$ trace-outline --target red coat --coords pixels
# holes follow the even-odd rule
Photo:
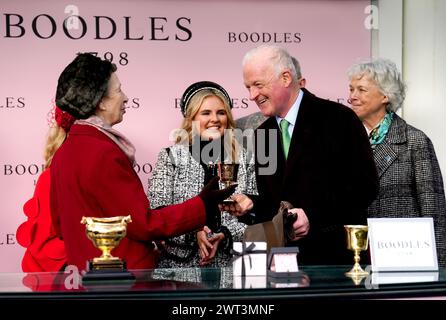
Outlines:
[[[54,229],[51,218],[50,207],[50,169],[46,169],[42,173],[39,178],[36,185],[33,197],[24,204],[23,210],[28,219],[18,227],[16,234],[17,240],[20,245],[27,248],[22,260],[22,270],[25,272],[56,272],[61,270],[66,262],[66,255],[63,241],[58,236]]]
[[[51,166],[51,208],[56,229],[65,241],[68,263],[76,265],[81,270],[85,268],[87,260],[100,256],[101,251],[93,246],[92,242],[87,238],[84,225],[80,224],[82,216],[91,217],[107,217],[131,215],[133,222],[128,224],[126,236],[112,254],[125,260],[129,269],[154,268],[156,263],[156,256],[151,241],[157,239],[167,238],[189,232],[204,225],[205,221],[205,207],[201,198],[195,197],[181,204],[171,206],[158,210],[150,210],[150,205],[140,180],[124,152],[110,139],[96,128],[86,125],[73,125],[67,139],[54,155]]]

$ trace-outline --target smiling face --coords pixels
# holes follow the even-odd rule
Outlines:
[[[201,137],[205,138],[206,140],[210,138],[215,139],[223,136],[225,128],[228,128],[228,117],[226,109],[224,104],[222,100],[218,97],[214,95],[211,95],[204,98],[202,103],[198,111],[191,120],[199,122],[200,132]]]
[[[109,80],[107,91],[105,95],[102,99],[97,110],[96,115],[100,117],[105,122],[111,126],[120,122],[123,120],[123,116],[125,112],[125,105],[128,100],[128,98],[125,94],[121,89],[121,84],[115,72],[112,74]]]
[[[288,71],[283,72],[277,76],[270,62],[265,58],[261,56],[253,57],[253,58],[245,63],[243,70],[244,83],[249,92],[249,99],[256,103],[263,115],[268,116],[279,116],[284,117],[288,111],[292,104],[290,104],[291,91],[290,83],[291,79]]]
[[[361,120],[369,129],[373,129],[386,114],[386,106],[389,102],[388,98],[384,95],[381,92],[375,81],[371,79],[366,75],[361,75],[359,76],[355,76],[351,78],[349,88],[350,92],[349,97],[351,101],[352,108],[357,115]]]

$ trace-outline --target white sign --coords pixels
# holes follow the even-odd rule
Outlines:
[[[371,252],[372,271],[433,271],[438,270],[438,264],[433,222],[433,218],[368,218],[370,254]]]
[[[380,285],[383,284],[408,283],[433,282],[437,282],[439,279],[439,272],[429,272],[423,271],[425,272],[374,272],[371,274],[372,278],[372,284]]]

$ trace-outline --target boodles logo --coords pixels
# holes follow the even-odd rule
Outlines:
[[[303,34],[299,32],[245,32],[228,32],[228,43],[267,43],[282,44],[301,43],[302,41]]]
[[[243,98],[231,98],[233,107],[233,109],[247,109],[249,106],[249,99],[245,97]],[[181,99],[179,98],[175,98],[174,101],[174,108],[176,109],[180,109],[181,107]]]
[[[165,16],[154,16],[146,17],[143,22],[137,21],[131,16],[113,17],[102,15],[98,15],[87,17],[80,15],[80,9],[76,6],[70,5],[65,8],[64,13],[54,16],[47,14],[39,14],[29,18],[17,13],[3,13],[3,22],[4,30],[1,30],[2,37],[12,39],[22,38],[27,33],[41,39],[51,39],[59,33],[61,33],[67,38],[73,40],[77,40],[85,38],[87,34],[94,39],[99,40],[106,40],[120,37],[124,40],[132,40],[167,41],[171,40],[178,41],[189,41],[192,37],[191,18],[187,17],[180,17],[172,18]],[[146,30],[148,34],[138,33],[134,30]],[[142,27],[141,23],[147,25]]]
[[[18,176],[29,175],[35,176],[41,173],[44,169],[44,164],[39,165],[37,164],[31,164],[27,165],[23,164],[4,164],[3,167],[3,175],[7,176],[11,176],[18,175]]]

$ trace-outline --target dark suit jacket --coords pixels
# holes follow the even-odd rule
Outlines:
[[[275,117],[268,118],[256,131],[256,176],[259,196],[254,198],[254,223],[270,220],[277,212],[281,200],[287,200],[296,207],[304,210],[310,222],[310,231],[307,237],[292,244],[300,247],[299,264],[353,264],[353,254],[346,249],[346,240],[343,225],[350,224],[367,224],[367,208],[378,193],[378,179],[370,145],[362,123],[350,108],[331,101],[321,99],[302,88],[304,93],[291,141],[288,159],[285,162],[280,136],[280,131]],[[277,132],[277,138],[273,142],[277,147],[277,169],[274,174],[262,175],[260,170],[270,164],[262,165],[261,151],[262,143],[259,133],[262,130]],[[266,134],[266,151],[274,151],[269,145],[268,134]]]

